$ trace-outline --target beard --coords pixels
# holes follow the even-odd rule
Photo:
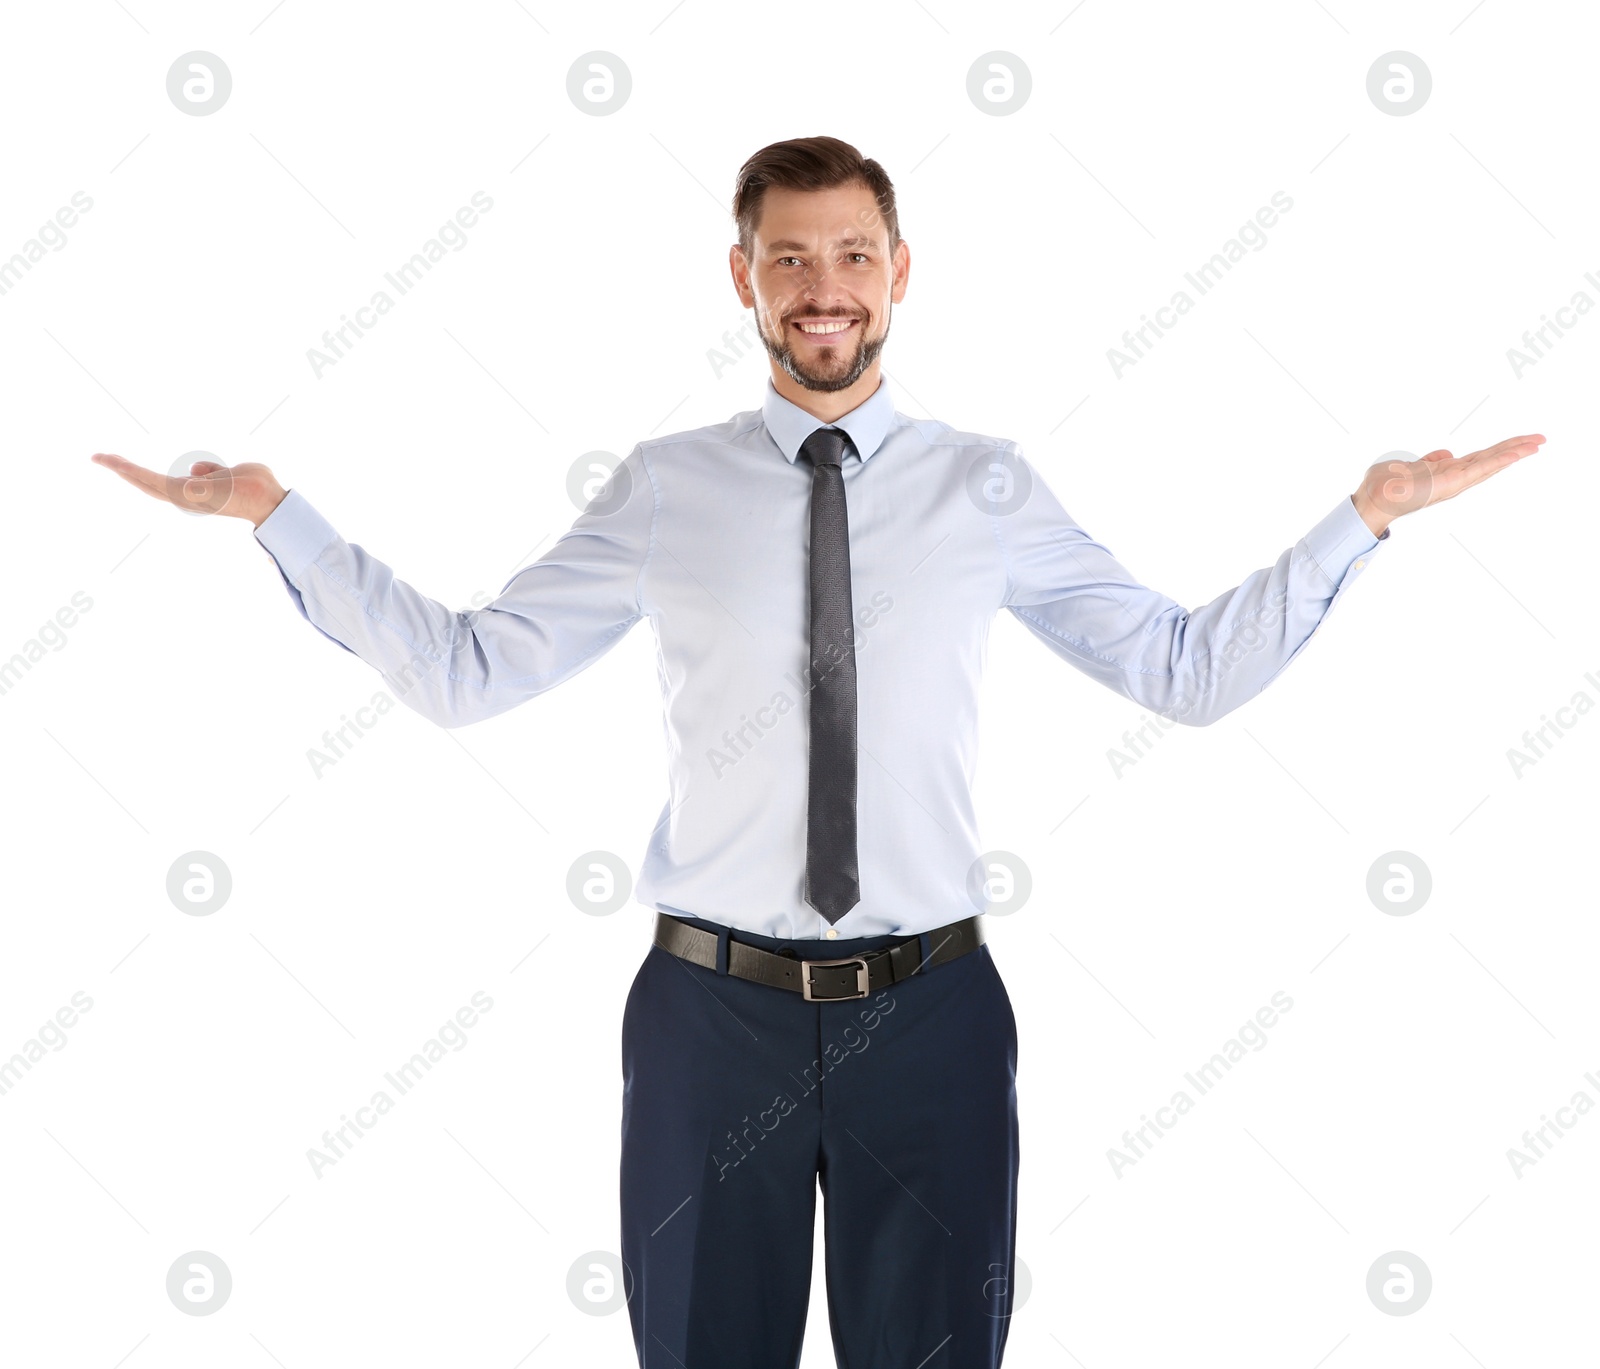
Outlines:
[[[761,339],[770,356],[795,381],[808,390],[823,392],[839,391],[849,388],[879,356],[887,339],[889,328],[887,320],[882,336],[870,339],[863,334],[855,343],[853,354],[845,359],[838,347],[821,351],[815,362],[804,361],[787,340],[789,323],[783,323],[783,340],[775,341],[761,329]],[[892,322],[892,307],[888,318]]]

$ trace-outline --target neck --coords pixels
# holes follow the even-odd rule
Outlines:
[[[783,398],[825,423],[831,423],[858,407],[877,390],[881,379],[879,362],[875,360],[852,385],[842,390],[826,391],[809,389],[799,383],[773,361],[771,368],[774,387]]]

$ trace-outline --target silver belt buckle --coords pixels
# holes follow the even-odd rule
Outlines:
[[[807,1001],[821,1002],[846,1001],[865,997],[869,992],[869,971],[864,955],[830,960],[801,960],[803,997]],[[813,996],[810,972],[811,966],[832,966],[852,963],[858,965],[856,993],[820,997]]]

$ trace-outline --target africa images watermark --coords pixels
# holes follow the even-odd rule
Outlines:
[[[401,298],[408,293],[446,256],[446,244],[454,253],[463,250],[469,240],[464,230],[478,225],[478,214],[469,206],[462,206],[406,262],[383,277]],[[376,326],[377,320],[395,307],[396,299],[382,288],[373,293],[367,305],[356,307],[354,319],[342,314],[339,328],[324,331],[321,341],[323,349],[309,348],[306,355],[316,378],[320,380],[325,370],[337,364],[366,332]],[[478,212],[486,213],[494,207],[494,200],[481,189],[470,197]]]
[[[1555,718],[1541,713],[1542,725],[1537,729],[1525,731],[1522,736],[1522,748],[1509,747],[1506,754],[1515,777],[1520,780],[1526,770],[1545,758],[1558,740],[1574,727],[1578,719],[1595,707],[1594,700],[1589,693],[1580,688],[1574,692],[1569,702],[1554,709]],[[1583,679],[1600,691],[1600,679],[1592,672],[1586,672]]]
[[[58,609],[51,619],[46,620],[28,641],[8,659],[0,659],[0,695],[9,694],[32,668],[45,658],[47,647],[50,652],[60,652],[69,642],[66,631],[79,623],[78,615],[86,613],[94,606],[94,601],[84,590],[72,593],[68,604]]]
[[[396,706],[396,698],[380,689],[373,694],[367,704],[356,707],[354,719],[348,714],[341,714],[341,727],[323,732],[320,748],[314,746],[307,749],[306,756],[315,777],[319,779],[350,752],[356,742],[375,726],[376,722]],[[398,671],[382,675],[402,700],[428,672],[444,663],[429,660],[416,652]],[[478,613],[484,609],[489,599],[486,591],[479,591],[470,599],[474,609],[465,613],[464,629],[452,626],[445,634],[447,648],[452,649],[460,641],[471,635]]]
[[[1222,648],[1209,654],[1201,673],[1197,674],[1194,692],[1184,691],[1168,710],[1158,710],[1155,721],[1142,712],[1140,729],[1123,732],[1122,739],[1124,749],[1109,748],[1106,754],[1115,776],[1120,779],[1166,732],[1179,723],[1222,681],[1237,662],[1252,652],[1258,651],[1271,640],[1269,631],[1283,621],[1288,589],[1282,588],[1261,607],[1244,616],[1235,624]]]
[[[1581,1088],[1574,1092],[1568,1104],[1556,1107],[1554,1120],[1547,1114],[1541,1114],[1541,1127],[1523,1133],[1521,1139],[1524,1149],[1509,1147],[1506,1153],[1514,1176],[1520,1180],[1524,1171],[1546,1157],[1556,1141],[1564,1138],[1565,1133],[1595,1107],[1595,1102],[1588,1092]],[[1593,1071],[1585,1071],[1584,1080],[1600,1092],[1600,1080]]]
[[[713,777],[719,779],[751,751],[755,745],[795,708],[798,696],[808,694],[826,674],[845,658],[844,647],[831,643],[825,650],[826,659],[823,670],[807,665],[803,678],[786,671],[783,677],[794,690],[795,698],[785,689],[778,689],[766,703],[756,708],[753,715],[741,712],[739,728],[722,733],[722,748],[710,747],[706,755]],[[861,629],[872,629],[892,608],[895,602],[886,591],[874,591],[866,603],[854,612]],[[851,652],[858,652],[870,640],[860,631],[852,633]]]
[[[61,1007],[51,1019],[46,1020],[22,1046],[8,1058],[0,1060],[0,1097],[9,1094],[36,1065],[46,1058],[46,1052],[60,1052],[69,1042],[66,1029],[77,1026],[80,1020],[78,1014],[90,1012],[95,1002],[85,991],[79,990],[71,994],[70,1005]]]
[[[803,1098],[819,1087],[825,1076],[848,1059],[865,1051],[871,1043],[868,1036],[894,1008],[894,997],[885,989],[878,992],[871,1007],[864,1007],[857,1012],[865,1030],[850,1024],[838,1034],[845,1044],[830,1040],[822,1049],[820,1057],[802,1071],[803,1078],[789,1075],[799,1087],[799,1096]],[[768,1107],[759,1111],[753,1123],[747,1112],[742,1119],[744,1126],[738,1136],[731,1128],[727,1133],[727,1154],[714,1153],[720,1183],[727,1173],[755,1153],[760,1141],[799,1105],[790,1093],[779,1091]],[[770,1124],[765,1120],[769,1115],[773,1118]]]
[[[94,206],[94,200],[81,190],[73,193],[69,204],[58,209],[51,220],[47,220],[21,248],[6,259],[0,259],[0,296],[4,296],[14,289],[36,264],[45,259],[47,247],[51,252],[60,252],[69,241],[64,229],[76,227],[79,215],[89,212]]]
[[[1572,295],[1568,304],[1556,308],[1554,320],[1547,314],[1541,314],[1542,326],[1533,330],[1525,330],[1521,337],[1522,348],[1512,347],[1507,349],[1507,359],[1516,378],[1520,380],[1527,369],[1536,365],[1568,330],[1574,327],[1581,317],[1594,309],[1594,301],[1581,287]],[[1583,279],[1600,291],[1600,279],[1592,272],[1586,272]]]
[[[714,377],[719,380],[747,354],[764,348],[754,321],[754,307],[741,321],[737,331],[725,330],[721,337],[722,348],[713,347],[708,349],[706,355]]]
[[[1246,1055],[1246,1046],[1252,1052],[1260,1052],[1269,1041],[1264,1029],[1277,1025],[1279,1019],[1270,1006],[1263,1006],[1208,1060],[1195,1071],[1185,1073],[1184,1079],[1200,1097],[1211,1091]],[[1113,1145],[1106,1152],[1113,1174],[1120,1179],[1124,1170],[1133,1166],[1184,1116],[1194,1108],[1197,1099],[1179,1087],[1166,1105],[1155,1109],[1155,1118],[1142,1114],[1140,1127],[1122,1133],[1122,1150]],[[1269,1001],[1286,1014],[1293,1006],[1293,1000],[1282,990],[1274,992]]]
[[[397,1070],[386,1072],[383,1079],[401,1098],[407,1094],[450,1052],[460,1052],[470,1041],[465,1029],[476,1026],[480,1020],[471,1007],[463,1006],[448,1020]],[[314,1146],[307,1149],[307,1158],[316,1177],[345,1157],[358,1141],[396,1106],[396,1098],[382,1087],[373,1092],[367,1104],[356,1107],[354,1118],[342,1113],[340,1127],[323,1132],[321,1150]],[[483,990],[473,992],[470,1002],[481,1012],[488,1012],[495,1004]]]
[[[1269,243],[1265,229],[1277,226],[1278,218],[1271,205],[1280,213],[1287,213],[1294,205],[1293,199],[1282,190],[1272,193],[1269,204],[1257,210],[1253,220],[1248,220],[1205,262],[1192,271],[1184,273],[1184,279],[1202,297],[1216,287],[1247,254],[1246,247],[1258,253]],[[1166,332],[1195,307],[1196,299],[1181,287],[1173,293],[1168,304],[1155,309],[1155,319],[1141,313],[1141,325],[1136,329],[1123,331],[1121,341],[1123,350],[1113,347],[1107,349],[1106,356],[1116,378],[1120,380],[1127,369],[1137,364]]]

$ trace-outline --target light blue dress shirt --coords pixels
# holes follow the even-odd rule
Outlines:
[[[656,637],[670,792],[638,868],[637,902],[780,938],[825,938],[828,924],[803,900],[808,776],[808,543],[812,468],[796,454],[821,421],[780,396],[769,377],[761,409],[636,445],[588,507],[540,559],[516,572],[486,609],[456,612],[414,590],[358,545],[347,542],[296,488],[255,530],[304,616],[325,634],[385,674],[400,701],[444,727],[492,718],[578,674],[647,617]],[[979,911],[981,841],[970,794],[978,752],[978,693],[991,621],[1003,607],[1059,657],[1141,707],[1190,725],[1207,725],[1254,697],[1294,658],[1371,557],[1379,541],[1346,496],[1270,566],[1193,611],[1141,583],[1072,519],[1014,443],[898,413],[888,381],[838,422],[855,447],[843,459],[850,539],[857,681],[859,904],[842,918],[835,936],[912,935]]]

